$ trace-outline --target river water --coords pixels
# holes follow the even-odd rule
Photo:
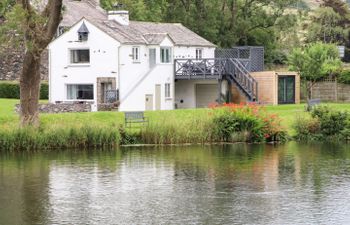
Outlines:
[[[342,145],[301,145],[293,143],[278,146],[237,144],[235,145],[215,146],[161,147],[124,148],[113,151],[70,151],[35,153],[12,153],[0,154],[0,225],[24,224],[186,224],[350,224],[350,146]]]

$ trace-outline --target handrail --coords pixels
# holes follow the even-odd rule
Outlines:
[[[192,79],[201,78],[221,79],[223,75],[230,76],[236,83],[252,101],[257,101],[258,93],[258,84],[256,80],[251,75],[247,67],[251,66],[249,61],[241,61],[240,59],[232,58],[210,58],[208,59],[175,59],[174,67],[175,73],[176,78],[181,79]]]
[[[258,93],[258,83],[246,68],[238,59],[230,58],[232,59],[228,59],[228,62],[233,64],[235,70],[225,71],[229,74],[234,78],[237,83],[241,86],[244,91],[246,91],[249,96],[251,100],[253,100],[257,101]]]

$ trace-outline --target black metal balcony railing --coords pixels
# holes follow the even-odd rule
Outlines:
[[[108,90],[106,91],[105,92],[105,103],[117,103],[115,102],[119,101],[119,90]]]

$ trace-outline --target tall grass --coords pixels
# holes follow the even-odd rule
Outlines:
[[[69,149],[67,148],[78,148],[82,149],[93,148],[114,147],[119,143],[120,139],[119,133],[117,129],[112,129],[105,127],[97,127],[86,126],[82,127],[75,127],[65,128],[59,127],[48,129],[24,128],[20,128],[9,131],[3,130],[0,131],[0,151],[10,151],[19,150],[23,151],[36,150]]]
[[[151,122],[149,126],[141,129],[141,142],[147,144],[173,144],[196,143],[203,143],[212,142],[215,140],[214,133],[214,126],[208,112],[203,114],[193,114],[188,117],[184,117],[180,118],[176,115],[169,116],[160,118],[156,121]]]

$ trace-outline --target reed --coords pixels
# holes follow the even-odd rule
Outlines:
[[[2,130],[0,132],[0,151],[21,151],[46,150],[76,148],[82,149],[112,147],[116,146],[120,141],[120,137],[117,129],[112,129],[109,127],[100,127],[85,126],[81,127],[68,127],[64,128],[60,127],[56,127],[48,129],[36,128],[30,128],[32,127],[14,129],[10,131]]]

